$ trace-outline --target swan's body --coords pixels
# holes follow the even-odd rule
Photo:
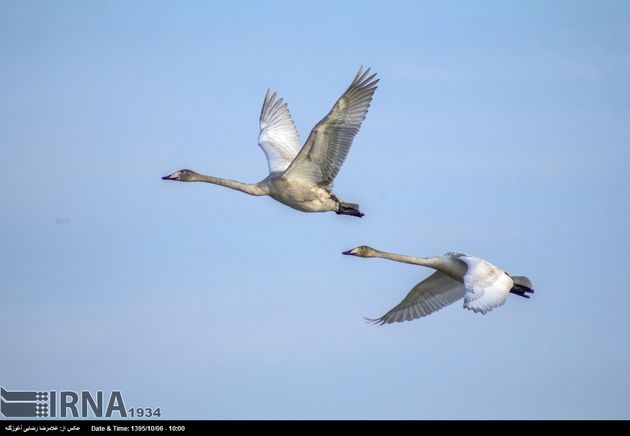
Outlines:
[[[412,320],[426,316],[464,297],[464,307],[478,313],[486,314],[494,308],[502,305],[510,292],[528,298],[527,293],[534,293],[529,278],[510,275],[496,266],[478,257],[463,253],[449,252],[442,256],[420,258],[384,252],[365,246],[361,246],[345,252],[343,254],[364,257],[376,257],[433,268],[436,272],[417,284],[400,303],[383,316],[371,321],[382,324]]]
[[[305,212],[319,212],[334,211],[339,214],[363,216],[357,204],[341,202],[332,192],[332,183],[344,162],[354,138],[366,115],[378,83],[375,74],[369,75],[369,70],[360,69],[350,86],[339,99],[327,116],[314,127],[304,145],[300,147],[299,138],[286,103],[281,99],[277,99],[275,93],[267,92],[261,113],[259,143],[266,155],[270,174],[260,182],[251,184],[199,174],[187,169],[181,170],[162,178],[166,180],[173,180],[189,182],[204,182],[223,186],[257,196],[266,195],[292,208]]]
[[[329,190],[315,184],[305,183],[283,176],[283,173],[272,173],[260,183],[267,189],[268,195],[279,202],[304,212],[337,211],[339,202]]]

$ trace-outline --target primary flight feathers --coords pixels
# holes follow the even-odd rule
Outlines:
[[[287,170],[287,176],[297,179],[330,187],[346,158],[353,141],[367,113],[379,80],[375,78],[376,74],[369,75],[370,69],[360,69],[353,81],[331,110],[312,130],[304,145]]]

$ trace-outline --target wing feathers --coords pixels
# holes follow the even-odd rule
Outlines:
[[[380,318],[367,320],[379,325],[388,324],[396,322],[408,321],[426,316],[464,297],[464,285],[461,283],[438,271],[431,275],[414,287],[400,303]]]
[[[288,167],[298,153],[300,148],[299,137],[294,123],[290,115],[287,103],[283,102],[283,98],[277,98],[277,94],[268,90],[265,96],[260,116],[260,132],[258,141],[259,145],[265,153],[267,158],[270,172],[283,171]]]
[[[463,254],[457,257],[467,265],[467,271],[464,277],[465,294],[464,307],[478,313],[485,314],[495,308],[503,304],[513,285],[512,279],[504,271],[484,260],[473,256]]]
[[[288,177],[326,186],[331,186],[347,156],[353,140],[366,116],[379,80],[375,79],[376,74],[369,75],[370,69],[361,68],[348,88],[335,104],[331,110],[313,129],[303,148],[285,173]]]

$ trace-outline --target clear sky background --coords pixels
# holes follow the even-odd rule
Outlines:
[[[9,389],[122,390],[127,406],[160,407],[165,418],[630,418],[630,307],[628,279],[630,200],[630,1],[277,2],[141,1],[1,1],[0,6],[0,384]],[[344,200],[360,203],[365,218],[297,212],[265,197],[255,198],[217,186],[163,182],[160,177],[181,168],[254,183],[267,175],[267,163],[257,144],[259,110],[267,87],[286,98],[303,141],[363,65],[372,67],[382,78],[371,108],[334,188]],[[478,254],[512,273],[532,277],[537,293],[529,301],[510,294],[505,305],[485,316],[463,310],[461,301],[421,320],[379,327],[365,323],[363,316],[380,317],[431,271],[389,261],[343,257],[340,252],[361,244],[406,254],[428,256],[455,250]]]

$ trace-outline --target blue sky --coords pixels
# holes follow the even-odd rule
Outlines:
[[[4,1],[0,1],[0,150],[3,180],[0,186],[0,341],[0,384],[9,389],[122,390],[128,406],[160,407],[166,418],[630,418],[630,328],[627,272],[630,212],[630,2],[455,2],[340,2]],[[260,106],[267,87],[286,98],[303,140],[347,86],[361,64],[372,67],[382,78],[371,108],[334,188],[344,200],[360,203],[365,218],[299,213],[267,198],[254,198],[215,186],[163,182],[160,177],[181,168],[254,183],[267,175],[265,156],[256,144]],[[480,255],[512,273],[531,276],[537,293],[530,301],[511,295],[504,306],[483,317],[461,309],[461,302],[417,321],[381,327],[366,324],[362,316],[381,316],[430,271],[392,262],[343,257],[341,251],[362,244],[419,257],[460,250]]]

